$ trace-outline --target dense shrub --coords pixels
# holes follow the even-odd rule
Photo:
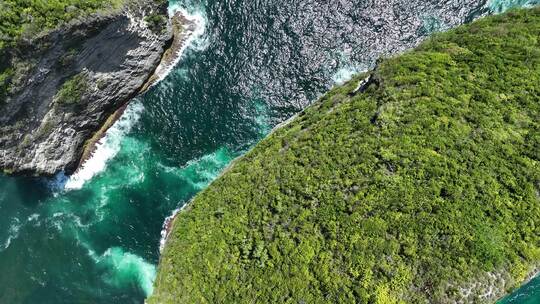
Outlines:
[[[88,78],[84,72],[76,75],[71,78],[65,82],[57,93],[55,97],[56,102],[61,105],[71,105],[79,103],[83,95],[88,89],[89,85],[88,82]]]
[[[158,33],[164,30],[167,24],[167,18],[164,16],[160,14],[152,14],[150,15],[145,17],[145,21],[148,25],[151,30]]]
[[[440,303],[459,298],[459,287],[474,283],[484,284],[480,279],[486,272],[504,273],[516,283],[520,283],[540,259],[540,9],[512,11],[504,16],[490,17],[434,37],[413,51],[381,62],[372,74],[373,83],[362,93],[350,94],[365,75],[359,76],[344,86],[335,88],[288,125],[269,136],[194,199],[189,208],[178,216],[162,257],[151,303]]]

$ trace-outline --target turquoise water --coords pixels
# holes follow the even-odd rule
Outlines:
[[[497,303],[502,304],[536,304],[540,303],[540,276],[535,278],[500,301]]]
[[[159,256],[160,235],[164,219],[205,187],[236,157],[248,150],[277,124],[312,102],[332,85],[344,81],[354,73],[370,67],[379,56],[410,48],[432,31],[441,30],[475,18],[489,10],[502,11],[510,4],[523,5],[528,1],[485,2],[472,0],[439,1],[399,0],[399,14],[384,20],[395,10],[378,1],[333,1],[316,5],[307,0],[259,1],[224,0],[192,1],[171,1],[171,7],[182,7],[204,21],[204,34],[197,38],[167,78],[131,103],[124,115],[107,134],[91,161],[75,176],[68,178],[60,175],[54,180],[0,176],[0,303],[141,303],[151,292]],[[537,303],[540,297],[537,279],[516,293],[507,303]]]

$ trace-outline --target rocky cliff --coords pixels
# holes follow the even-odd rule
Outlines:
[[[167,3],[163,1],[126,1],[121,9],[106,13],[94,14],[83,19],[73,20],[69,23],[32,39],[19,42],[17,46],[4,50],[0,60],[0,67],[10,65],[14,71],[8,96],[0,96],[0,168],[7,173],[51,175],[63,170],[67,173],[74,172],[81,158],[86,141],[98,130],[111,114],[139,92],[159,64],[162,56],[172,41],[172,31],[167,16]]]

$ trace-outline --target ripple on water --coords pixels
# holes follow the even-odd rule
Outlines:
[[[535,5],[540,4],[540,0],[490,0],[488,4],[489,7],[493,12],[497,13],[501,13],[515,7],[530,7]]]

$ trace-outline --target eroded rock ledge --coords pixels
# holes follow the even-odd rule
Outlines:
[[[156,69],[164,53],[172,43],[172,27],[167,17],[167,3],[146,0],[134,2],[127,2],[123,9],[104,15],[96,15],[76,21],[31,41],[24,42],[16,49],[9,49],[7,58],[15,68],[18,76],[14,79],[10,95],[0,103],[0,168],[7,173],[42,175],[52,175],[62,170],[69,174],[75,170],[83,154],[85,142],[95,134],[112,114],[140,91]]]

